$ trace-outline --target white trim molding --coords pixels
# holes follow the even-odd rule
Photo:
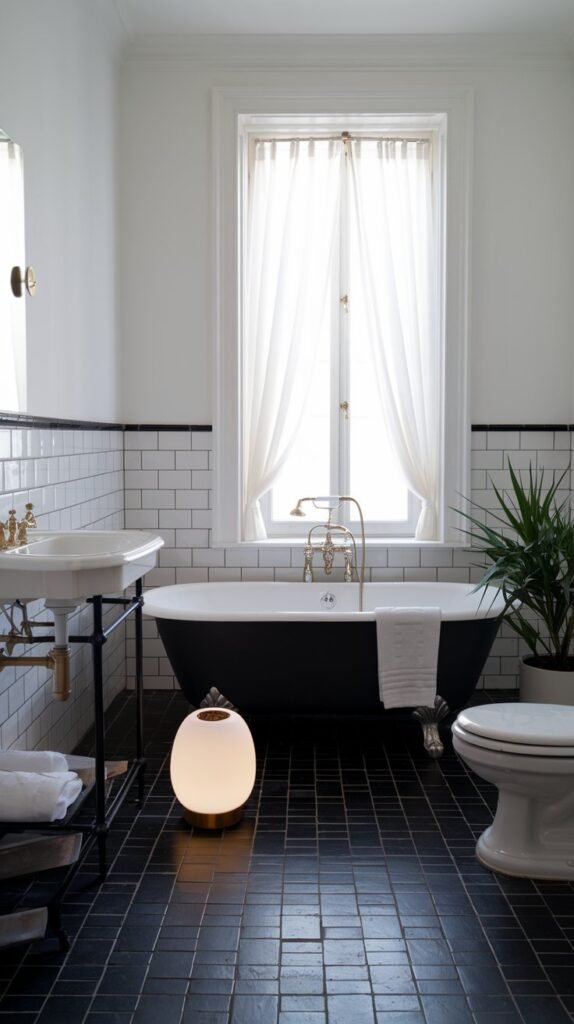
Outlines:
[[[440,256],[445,260],[443,307],[445,351],[442,439],[444,472],[441,484],[441,507],[440,542],[460,542],[461,517],[450,511],[460,494],[469,494],[469,464],[470,434],[468,366],[470,297],[470,237],[473,113],[473,91],[467,88],[446,88],[431,84],[415,86],[362,86],[354,75],[348,74],[344,86],[225,86],[212,88],[213,158],[214,297],[213,318],[215,348],[214,409],[213,546],[226,546],[240,543],[241,447],[241,417],[239,388],[241,316],[239,206],[244,185],[239,156],[239,121],[247,115],[266,116],[323,115],[333,117],[348,115],[436,115],[447,128],[440,133],[441,161],[447,170],[442,179],[440,220],[447,226]]]
[[[293,35],[260,35],[132,34],[123,54],[126,61],[160,68],[225,69],[319,69],[387,71],[406,72],[436,70],[465,71],[514,66],[527,67],[551,67],[561,62],[572,64],[574,39],[567,33],[393,35],[378,34],[328,35],[309,34]],[[120,1],[125,17],[125,0]]]

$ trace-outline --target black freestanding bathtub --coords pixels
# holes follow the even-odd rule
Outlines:
[[[272,583],[209,583],[173,585],[151,590],[145,596],[144,612],[156,619],[159,632],[178,682],[190,703],[198,706],[213,685],[243,712],[327,713],[385,712],[379,697],[375,607],[440,607],[441,618],[437,681],[437,692],[453,711],[466,704],[476,685],[498,628],[502,602],[494,589],[476,593],[472,585],[451,583],[366,583],[363,612],[357,611],[358,584]]]

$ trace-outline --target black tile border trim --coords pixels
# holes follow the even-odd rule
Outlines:
[[[212,432],[213,428],[211,424],[196,424],[114,423],[85,420],[72,420],[13,413],[0,413],[0,428],[25,428],[110,430],[128,432]],[[492,423],[488,424],[471,424],[471,432],[494,431],[500,432],[523,431],[558,432],[574,432],[574,424],[555,424],[521,423],[503,424]]]
[[[174,425],[164,424],[149,424],[125,424],[122,428],[125,432],[138,431],[179,432],[211,432],[213,428],[211,424],[196,425],[178,424]]]
[[[108,430],[124,432],[131,431],[190,432],[211,432],[213,426],[204,424],[200,425],[176,424],[130,424],[114,423],[86,420],[71,420],[12,413],[0,413],[0,429],[7,428],[32,428],[74,430],[80,429],[101,430]]]
[[[11,413],[0,413],[0,428],[28,428],[61,429],[67,430],[78,429],[106,430],[123,431],[122,424],[82,420],[71,420]]]
[[[471,427],[471,432],[488,431],[506,432],[515,431],[565,432],[574,432],[574,424],[473,424]]]

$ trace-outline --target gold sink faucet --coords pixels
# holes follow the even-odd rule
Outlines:
[[[27,530],[37,526],[36,518],[33,512],[33,504],[29,502],[25,504],[26,512],[22,519],[18,521],[15,509],[9,510],[7,521],[4,523],[0,522],[0,550],[6,550],[15,548],[26,545],[28,541],[27,536]]]

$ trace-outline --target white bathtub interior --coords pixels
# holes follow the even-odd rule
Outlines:
[[[345,621],[357,617],[374,620],[374,609],[381,607],[439,607],[444,622],[497,617],[504,608],[503,598],[495,588],[477,590],[473,584],[443,583],[366,583],[365,588],[365,611],[358,612],[358,585],[341,583],[289,583],[285,582],[231,583],[183,584],[152,589],[145,596],[144,612],[151,617],[183,620],[246,621],[253,619],[273,621],[289,618],[305,620],[334,620]]]

